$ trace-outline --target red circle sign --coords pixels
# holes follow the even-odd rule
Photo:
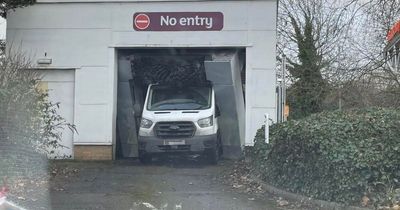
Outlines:
[[[144,30],[148,28],[150,24],[150,19],[148,15],[144,14],[140,14],[136,16],[134,20],[135,27],[140,30]]]

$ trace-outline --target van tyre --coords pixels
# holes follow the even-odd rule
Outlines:
[[[143,164],[150,164],[152,161],[152,156],[148,154],[139,154],[139,161]]]
[[[215,148],[211,149],[210,148],[206,154],[206,158],[209,163],[215,165],[217,165],[220,158],[222,154],[222,147],[220,134],[218,131],[218,138],[217,143]]]
[[[215,149],[210,149],[207,151],[206,158],[207,162],[213,165],[217,165],[220,157],[219,150],[218,148],[213,148]]]

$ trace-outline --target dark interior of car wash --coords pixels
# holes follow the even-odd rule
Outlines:
[[[117,50],[118,60],[118,85],[117,108],[116,143],[116,159],[135,158],[139,156],[138,136],[142,120],[142,114],[145,104],[148,88],[152,84],[175,86],[182,90],[191,86],[201,86],[209,83],[214,87],[219,119],[219,127],[224,158],[240,158],[244,144],[245,100],[246,50],[242,48],[160,48],[129,49],[121,49]]]

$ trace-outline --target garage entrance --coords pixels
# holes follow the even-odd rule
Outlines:
[[[218,121],[223,148],[224,157],[231,158],[239,158],[244,145],[245,119],[245,102],[244,98],[246,68],[245,67],[245,49],[241,48],[154,48],[150,49],[120,49],[117,51],[118,63],[118,85],[116,139],[116,158],[127,158],[138,157],[138,135],[141,118],[141,114],[144,107],[148,86],[154,84],[172,85],[184,89],[189,86],[197,86],[209,83],[214,87],[216,98],[216,103],[218,107],[220,115]]]

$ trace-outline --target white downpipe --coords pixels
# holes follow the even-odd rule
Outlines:
[[[268,145],[269,141],[269,114],[267,113],[264,114],[265,119],[264,124],[265,122],[265,143],[267,143]]]

